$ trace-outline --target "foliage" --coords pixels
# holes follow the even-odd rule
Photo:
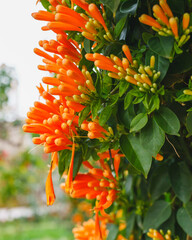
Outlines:
[[[23,126],[24,131],[37,133],[41,136],[33,140],[37,144],[44,144],[44,151],[52,154],[52,160],[47,182],[47,194],[48,204],[52,204],[55,198],[51,178],[52,166],[58,163],[60,176],[66,178],[65,184],[61,187],[73,198],[86,198],[92,201],[95,217],[96,239],[101,239],[98,221],[108,217],[108,222],[112,222],[107,239],[148,239],[147,235],[154,239],[188,239],[191,234],[192,164],[192,146],[191,142],[192,128],[191,122],[192,100],[192,83],[191,79],[192,61],[192,42],[190,37],[192,29],[191,1],[177,1],[167,0],[155,1],[117,0],[85,1],[75,0],[73,1],[62,1],[64,8],[56,7],[55,22],[49,22],[55,12],[55,5],[47,8],[53,15],[42,16],[40,12],[34,14],[34,18],[48,21],[48,28],[57,33],[57,42],[45,42],[39,45],[45,50],[60,55],[52,57],[35,49],[38,55],[44,57],[45,66],[39,66],[43,70],[55,72],[56,78],[43,78],[43,82],[54,88],[46,91],[41,85],[39,89],[40,95],[47,101],[40,114],[32,110],[28,115],[27,124]],[[82,17],[83,26],[79,23],[71,23],[60,13],[64,13],[67,8],[74,21]],[[68,42],[66,46],[61,36],[65,31]],[[67,86],[68,76],[73,87]],[[82,170],[84,164],[89,170]],[[54,156],[59,152],[59,160]],[[68,48],[66,53],[62,48]],[[47,1],[42,1],[44,6]],[[106,217],[106,212],[111,214]],[[123,221],[124,227],[120,228]]]
[[[13,77],[13,69],[5,65],[1,65],[0,68],[0,108],[1,110],[6,103],[7,103],[8,99],[8,91],[10,90],[11,86],[11,84],[14,78]]]

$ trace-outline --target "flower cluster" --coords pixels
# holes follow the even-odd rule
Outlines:
[[[32,14],[34,19],[47,22],[42,31],[53,31],[57,39],[39,40],[39,48],[34,49],[35,54],[41,57],[43,62],[37,69],[49,74],[43,77],[38,89],[40,97],[29,110],[23,131],[40,135],[33,138],[33,143],[44,147],[44,152],[51,155],[51,162],[45,188],[48,206],[55,202],[55,196],[52,178],[52,173],[58,165],[60,176],[63,182],[60,186],[62,190],[72,198],[82,201],[88,200],[89,204],[87,217],[92,218],[82,223],[84,215],[76,213],[72,220],[78,224],[73,230],[75,239],[96,240],[106,240],[109,233],[106,225],[113,223],[116,235],[113,239],[124,240],[143,239],[143,231],[147,232],[150,227],[157,227],[148,221],[148,216],[158,213],[156,206],[160,209],[167,209],[165,220],[172,216],[180,215],[170,212],[183,204],[171,207],[176,197],[182,199],[186,205],[191,195],[183,197],[174,184],[174,171],[170,170],[174,164],[173,169],[182,174],[183,169],[187,169],[183,162],[178,163],[173,159],[178,157],[180,161],[180,153],[184,154],[183,150],[178,151],[172,143],[177,144],[178,140],[174,136],[179,136],[180,122],[177,116],[172,110],[171,104],[176,101],[181,102],[191,101],[192,89],[191,79],[188,84],[182,77],[188,79],[189,73],[184,72],[191,71],[190,58],[190,51],[183,49],[182,63],[177,55],[179,48],[189,40],[191,31],[190,20],[190,14],[184,13],[181,26],[165,0],[160,0],[158,5],[153,6],[154,18],[144,14],[139,18],[140,22],[152,26],[159,35],[168,36],[175,36],[170,38],[162,38],[165,43],[169,39],[166,53],[162,48],[154,49],[159,43],[160,38],[150,34],[142,35],[144,39],[138,39],[138,51],[136,43],[131,41],[129,35],[127,40],[119,33],[129,31],[128,25],[133,19],[141,30],[141,24],[130,14],[128,22],[124,17],[116,24],[116,20],[128,1],[120,1],[119,9],[113,0],[105,5],[96,0],[44,0],[47,4],[47,11],[40,11]],[[166,234],[150,228],[148,237],[159,240],[171,240],[171,234],[168,230]],[[173,149],[170,164],[166,163],[170,144]],[[187,131],[191,131],[190,119],[191,113],[187,117]],[[142,2],[129,9],[139,8],[140,4],[146,10],[146,3]],[[146,44],[148,38],[152,39],[153,46]],[[166,181],[161,177],[161,172],[165,177],[172,175]],[[121,46],[118,50],[112,47],[117,43]],[[169,73],[173,79],[173,84],[169,82]],[[161,182],[161,187],[155,186],[156,182]],[[115,11],[119,12],[115,19]],[[191,155],[188,151],[186,159]],[[146,45],[141,49],[141,43]],[[170,141],[167,135],[172,135]],[[171,195],[167,194],[171,188]],[[183,85],[179,90],[181,81]],[[175,84],[179,85],[174,89]]]
[[[96,53],[92,54],[86,54],[86,58],[90,61],[94,61],[95,66],[101,69],[109,71],[108,76],[119,80],[125,79],[128,82],[139,87],[139,90],[145,92],[145,91],[149,91],[155,93],[157,88],[157,84],[155,83],[160,76],[160,72],[158,70],[158,72],[154,69],[155,63],[155,57],[151,56],[150,62],[150,66],[145,66],[142,64],[138,64],[137,60],[132,58],[131,53],[128,46],[127,45],[123,45],[122,50],[124,52],[125,56],[122,60],[116,56],[113,55],[113,54],[109,57]]]
[[[180,25],[180,24],[177,17],[174,17],[174,16],[166,0],[159,0],[159,5],[157,4],[153,6],[152,11],[153,9],[153,14],[156,19],[156,20],[150,16],[145,14],[141,15],[139,19],[141,23],[151,26],[152,26],[153,30],[157,31],[159,35],[164,36],[174,36],[180,48],[183,45],[189,40],[191,31],[192,31],[192,26],[190,26],[190,15],[189,13],[185,13],[183,14],[182,23],[181,22],[182,27],[179,31]]]

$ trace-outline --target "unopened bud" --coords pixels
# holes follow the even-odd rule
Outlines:
[[[154,88],[152,88],[149,90],[153,93],[155,93],[156,92]]]
[[[146,89],[150,89],[149,85],[145,83],[144,82],[143,87]]]
[[[145,92],[145,89],[141,87],[140,86],[139,91],[144,92]]]

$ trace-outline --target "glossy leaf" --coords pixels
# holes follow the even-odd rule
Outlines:
[[[42,0],[40,1],[44,8],[48,11],[50,11],[49,8],[50,4],[51,5],[48,0]]]
[[[147,123],[148,121],[148,117],[146,113],[141,113],[137,115],[136,115],[131,122],[130,128],[130,132],[136,132],[143,128]]]
[[[177,213],[177,220],[182,229],[189,235],[192,236],[192,202],[188,202],[185,207],[180,208]]]
[[[79,127],[85,119],[86,119],[90,112],[90,106],[85,107],[80,113],[79,118],[78,125],[79,123]]]
[[[59,155],[58,170],[61,178],[61,175],[62,177],[64,171],[68,169],[69,165],[70,165],[71,155],[72,154],[70,150],[61,150],[63,151],[59,151]]]
[[[164,192],[168,191],[171,186],[170,180],[168,172],[168,167],[165,165],[161,165],[157,167],[153,170],[153,171],[152,175],[149,180],[149,191],[153,200],[155,200],[159,198]]]
[[[127,90],[129,86],[129,83],[126,81],[121,80],[119,84],[119,95],[120,97],[123,96],[123,95]]]
[[[183,162],[179,162],[181,163],[171,165],[170,170],[170,178],[173,190],[177,196],[181,201],[185,203],[189,201],[191,197],[192,193],[192,175],[188,168],[188,166]]]
[[[81,165],[83,161],[82,152],[83,151],[79,150],[75,152],[74,160],[73,173],[73,179],[74,179],[78,172]]]
[[[154,37],[149,39],[148,44],[149,48],[154,52],[160,56],[169,59],[171,59],[171,56],[174,44],[174,39],[173,37],[169,37],[157,36],[159,37]]]
[[[112,113],[113,108],[110,106],[106,106],[101,113],[99,117],[99,124],[102,126],[105,124],[110,117]]]
[[[152,157],[156,157],[157,153],[159,153],[159,152],[163,145],[165,141],[165,133],[159,126],[155,121],[153,118],[151,119],[150,119],[146,126],[142,129],[140,135],[140,139],[142,144],[147,150],[148,151],[154,156]]]
[[[174,112],[168,108],[166,107],[161,107],[158,112],[157,111],[154,115],[155,120],[160,127],[168,134],[173,135],[179,135],[178,132],[180,128],[180,123],[178,118]]]
[[[93,43],[93,42],[86,38],[84,40],[84,48],[86,52],[86,53],[90,53],[91,51],[91,47]]]
[[[98,113],[99,109],[100,111],[101,105],[101,101],[102,100],[98,99],[94,101],[93,101],[91,105],[91,109],[92,117],[93,120],[97,117]]]
[[[192,55],[190,53],[186,53],[186,52],[182,54],[177,56],[171,64],[168,72],[170,74],[177,74],[186,72],[192,69]]]
[[[192,95],[189,95],[183,94],[179,96],[176,100],[176,101],[181,102],[183,102],[192,101]]]
[[[129,162],[139,171],[144,174],[145,177],[147,177],[147,175],[151,166],[152,159],[152,155],[141,145],[140,140],[138,136],[134,136],[130,134],[129,136],[123,135],[120,139],[120,146],[122,151],[125,155]]]
[[[133,212],[129,214],[126,219],[126,233],[125,234],[126,238],[129,238],[130,234],[131,235],[135,222],[136,215],[135,212]]]
[[[102,3],[108,7],[113,13],[115,13],[120,3],[120,0],[101,0],[101,4]]]
[[[125,110],[124,111],[123,104],[122,102],[120,105],[119,103],[118,110],[118,117],[121,123],[128,129],[130,128],[130,124],[133,118],[135,117],[135,113],[133,105],[131,105]]]
[[[126,110],[133,101],[134,96],[130,93],[132,92],[128,92],[125,98],[124,99],[124,109]]]
[[[138,6],[139,0],[128,0],[124,2],[123,2],[120,9],[120,12],[129,14],[134,15],[136,12]]]
[[[188,131],[191,136],[192,134],[192,112],[189,112],[187,116],[186,122],[186,126]]]
[[[155,202],[154,203],[149,209],[146,214],[145,219],[144,217],[143,227],[145,232],[146,232],[151,228],[156,229],[165,221],[171,216],[171,207],[169,203],[165,201],[161,200]]]
[[[116,240],[119,230],[118,226],[114,224],[111,224],[109,228],[109,233],[107,237],[107,240]]]
[[[125,25],[127,17],[126,16],[120,19],[120,20],[116,25],[114,31],[115,36],[118,37],[119,37],[119,36],[121,33]]]

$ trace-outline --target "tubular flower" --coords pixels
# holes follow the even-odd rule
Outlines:
[[[171,10],[166,1],[167,0],[159,0],[159,6],[158,4],[154,5],[152,9],[155,19],[145,14],[141,15],[140,19],[139,17],[140,22],[147,25],[152,26],[153,30],[157,31],[159,35],[164,36],[170,36],[170,35],[174,36],[180,48],[183,45],[189,40],[191,31],[192,31],[192,26],[189,25],[190,21],[190,17],[189,13],[184,13],[182,21],[182,29],[180,34],[178,33],[179,23],[177,18],[173,16],[173,14]]]
[[[27,114],[28,118],[26,120],[27,124],[22,127],[25,132],[40,134],[40,137],[33,138],[33,144],[39,144],[44,145],[44,151],[47,153],[58,151],[65,149],[71,149],[72,142],[71,133],[77,134],[76,128],[78,121],[78,117],[74,115],[74,110],[66,107],[64,108],[65,104],[53,97],[51,94],[44,90],[41,84],[39,90],[42,97],[46,100],[46,104],[39,102],[35,102],[33,108],[30,108],[30,110]],[[73,118],[73,122],[71,121]]]
[[[149,233],[148,231],[147,235],[154,240],[169,240],[173,239],[171,237],[171,232],[169,229],[165,235],[164,233],[161,229],[159,233],[157,230],[153,229],[149,229]]]
[[[119,153],[119,149],[117,150],[110,149],[112,150],[101,153],[98,153],[99,158],[100,156],[100,160],[99,160],[101,165],[104,164],[104,159],[110,160],[108,159],[113,158],[114,160],[114,167],[117,179],[118,177],[118,172],[120,163],[121,157],[124,157],[124,154]]]
[[[84,121],[81,125],[81,129],[86,130],[84,131],[88,131],[88,138],[93,139],[97,138],[100,139],[107,139],[108,136],[110,136],[110,132],[109,132],[106,130],[101,126],[99,124],[96,120],[88,122]]]
[[[82,71],[78,68],[77,64],[77,60],[75,56],[69,55],[63,55],[59,56],[55,54],[52,58],[52,56],[37,48],[35,48],[34,51],[39,56],[43,57],[43,61],[46,65],[38,65],[39,70],[47,71],[55,74],[56,77],[43,77],[42,82],[52,87],[49,90],[50,94],[55,95],[67,100],[66,105],[70,108],[77,112],[79,112],[83,110],[85,106],[80,104],[87,104],[90,100],[90,95],[96,93],[96,89],[95,89],[91,75],[87,70],[85,66],[83,66]],[[40,41],[39,44],[47,51],[54,52],[53,48],[49,48],[50,42],[55,44],[57,47],[57,42],[53,40],[49,41],[49,43],[46,41]],[[62,35],[58,35],[58,39],[63,41],[64,39],[68,44],[72,44],[64,38],[61,40]],[[55,49],[55,53],[59,54],[58,51],[59,47]],[[76,54],[79,54],[76,50]]]
[[[78,173],[74,180],[73,180],[71,188],[70,195],[73,198],[77,198],[96,199],[97,203],[95,209],[101,211],[101,212],[109,207],[110,207],[117,197],[118,190],[117,181],[114,176],[113,176],[109,167],[107,164],[103,164],[102,168],[94,168],[90,163],[89,165],[85,165],[89,167],[89,172],[87,173]],[[61,188],[66,191],[66,184],[62,184]]]
[[[57,33],[63,34],[67,31],[74,31],[79,32],[86,38],[93,41],[97,40],[99,42],[104,37],[108,41],[114,40],[113,39],[108,29],[101,13],[97,6],[93,3],[89,4],[84,1],[76,0],[72,2],[77,5],[87,13],[79,13],[69,7],[64,5],[60,2],[54,1],[49,1],[51,4],[51,9],[50,7],[51,12],[41,11],[31,14],[37,20],[41,20],[50,22],[46,26],[41,29],[43,30],[51,30]]]
[[[155,58],[156,57],[152,56],[150,62],[150,66],[143,66],[141,63],[139,66],[137,60],[133,59],[130,51],[128,46],[127,45],[123,45],[122,49],[126,57],[121,60],[120,58],[111,54],[109,58],[101,54],[96,53],[92,54],[89,53],[85,55],[86,59],[90,61],[94,61],[95,66],[101,69],[109,71],[108,76],[119,80],[124,79],[130,83],[139,87],[139,90],[144,92],[146,91],[150,91],[154,93],[156,92],[156,90],[157,86],[155,82],[160,76],[160,72],[156,72],[154,68],[155,64]]]
[[[89,95],[91,95],[96,92],[91,75],[84,66],[81,72],[76,64],[76,59],[71,57],[68,55],[63,56],[63,58],[58,57],[58,55],[54,55],[53,57],[39,49],[35,48],[34,51],[37,55],[44,57],[42,61],[46,64],[37,66],[41,70],[50,72],[56,74],[56,77],[43,77],[42,82],[52,87],[49,90],[50,94],[55,95],[67,100],[66,105],[70,108],[77,112],[81,112],[84,108],[83,104],[90,101]],[[46,51],[51,50],[45,47],[47,41],[40,41],[40,45],[44,47]]]
[[[74,229],[73,227],[73,232],[75,240],[93,240],[97,239],[96,236],[96,229],[97,231],[95,224],[96,226],[96,220],[90,219],[89,220],[85,222],[81,225],[77,225]],[[102,238],[97,238],[100,240],[105,240],[107,238],[108,232],[105,221],[101,221],[100,227],[101,231]]]
[[[73,167],[75,150],[75,146],[74,139],[73,135],[78,135],[77,131],[78,121],[78,116],[76,116],[74,110],[66,106],[66,100],[61,98],[59,101],[55,98],[40,85],[39,90],[40,95],[44,98],[46,104],[39,102],[35,102],[33,108],[31,108],[27,115],[26,123],[23,127],[23,131],[27,132],[39,134],[41,136],[33,138],[33,143],[43,145],[45,153],[52,153],[52,160],[50,170],[47,178],[46,185],[47,204],[52,205],[55,199],[55,197],[52,180],[52,172],[58,164],[58,159],[57,152],[66,149],[72,149],[72,154],[71,161],[66,183],[66,190],[70,191],[72,181]]]

